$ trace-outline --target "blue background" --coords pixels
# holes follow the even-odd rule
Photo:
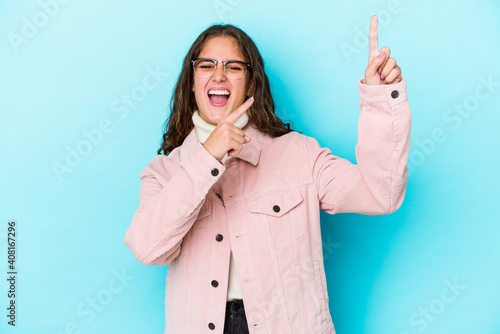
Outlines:
[[[264,1],[260,0],[174,1],[42,1],[0,1],[0,103],[1,117],[0,268],[1,333],[163,333],[164,324],[164,283],[167,267],[147,267],[136,261],[122,240],[138,204],[139,174],[158,149],[172,91],[184,56],[194,39],[213,22],[235,23],[252,37],[264,56],[279,116],[338,155],[354,162],[359,109],[358,80],[364,75],[368,54],[367,35],[370,15],[379,14],[379,47],[388,46],[407,80],[413,124],[409,163],[411,170],[405,201],[397,212],[388,216],[330,215],[322,213],[322,231],[331,314],[338,334],[500,333],[500,253],[498,245],[500,230],[497,217],[499,177],[498,130],[500,94],[500,4],[495,0],[467,2],[418,0],[380,1]],[[18,222],[17,244],[17,327],[7,326],[7,273],[6,237],[8,220]],[[61,176],[54,171],[54,164],[67,165],[69,151],[79,149],[86,154]],[[142,85],[148,71],[158,71],[157,87],[146,91]],[[89,145],[86,135],[101,126],[108,131]],[[125,107],[122,96],[135,94],[134,107]],[[98,311],[90,311],[92,299],[97,300]],[[482,82],[493,81],[488,87]]]

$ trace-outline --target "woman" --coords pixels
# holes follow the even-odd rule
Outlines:
[[[147,265],[169,265],[166,279],[165,334],[190,333],[335,333],[330,313],[322,253],[319,208],[327,213],[352,212],[367,214],[387,214],[395,211],[402,203],[406,187],[411,118],[406,93],[406,82],[387,48],[377,49],[377,16],[371,21],[369,64],[359,84],[361,112],[358,125],[357,165],[332,155],[329,149],[320,147],[316,140],[293,131],[275,116],[273,100],[261,55],[252,40],[241,30],[231,25],[216,25],[208,28],[196,39],[185,58],[172,100],[171,111],[158,155],[142,171],[139,205],[125,236],[125,242],[138,260]]]

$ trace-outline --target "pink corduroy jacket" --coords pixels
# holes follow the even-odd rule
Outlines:
[[[246,144],[239,155],[221,164],[199,143],[194,128],[182,144],[169,154],[155,156],[140,174],[142,180],[139,197],[139,206],[125,235],[125,242],[139,261],[146,265],[167,265],[165,308],[165,334],[223,334],[231,248],[233,253],[240,283],[250,334],[334,334],[335,330],[330,313],[323,259],[320,224],[320,209],[330,214],[347,212],[374,215],[392,213],[400,207],[405,194],[407,179],[407,158],[409,153],[411,117],[407,99],[406,82],[404,78],[397,84],[368,86],[362,78],[358,83],[361,109],[358,124],[358,142],[355,150],[357,165],[333,155],[328,148],[322,148],[315,139],[295,132],[273,138],[255,129],[250,121],[243,129],[252,140]]]

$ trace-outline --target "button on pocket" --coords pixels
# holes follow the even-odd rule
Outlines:
[[[305,233],[306,225],[306,216],[304,212],[304,208],[299,205],[303,202],[303,197],[299,188],[294,188],[269,191],[260,194],[249,201],[249,208],[253,224],[255,235],[259,243],[265,246],[269,246],[273,245],[278,249],[282,249],[293,244],[293,240],[297,239]]]

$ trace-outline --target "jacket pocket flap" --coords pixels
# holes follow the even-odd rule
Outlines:
[[[289,189],[286,189],[270,191],[260,195],[250,202],[249,207],[250,212],[255,213],[261,213],[276,217],[281,217],[303,201],[303,197],[299,188],[293,188]]]

